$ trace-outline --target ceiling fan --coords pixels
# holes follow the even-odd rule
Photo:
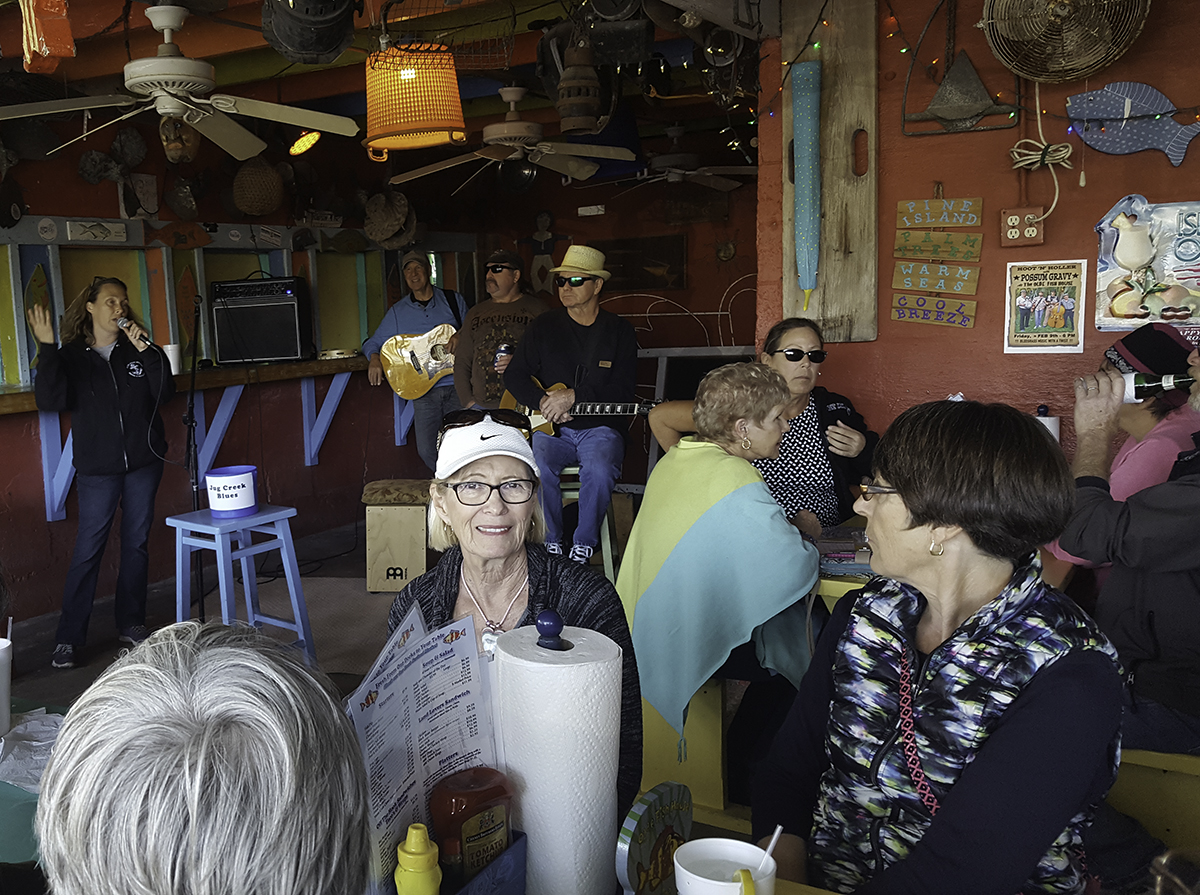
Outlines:
[[[507,160],[524,160],[578,180],[587,180],[600,168],[591,158],[634,160],[634,152],[622,147],[545,140],[541,123],[522,120],[515,106],[525,97],[527,90],[523,87],[502,87],[499,91],[501,98],[511,106],[504,121],[485,126],[483,132],[483,146],[472,152],[409,171],[391,178],[390,183],[397,184],[438,172],[480,158],[486,159],[489,163]]]
[[[259,154],[267,146],[263,141],[229,117],[227,112],[299,126],[303,128],[353,136],[358,132],[358,125],[350,118],[235,96],[211,93],[215,86],[215,74],[212,64],[184,56],[173,38],[190,12],[181,6],[151,6],[144,11],[154,28],[164,35],[156,56],[132,60],[124,66],[124,85],[134,96],[122,94],[83,97],[0,107],[0,121],[42,115],[136,105],[134,109],[106,123],[113,124],[153,107],[161,116],[182,119],[238,160],[244,160]],[[62,146],[87,137],[86,133]]]
[[[738,188],[742,185],[741,181],[734,180],[728,175],[757,176],[757,166],[701,166],[699,154],[680,151],[678,143],[685,131],[682,127],[674,126],[664,129],[672,141],[671,151],[651,157],[645,171],[637,175],[637,179],[643,183],[663,181],[674,183],[687,181],[725,192]]]

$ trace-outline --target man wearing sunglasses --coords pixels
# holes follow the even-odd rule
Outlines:
[[[525,274],[524,261],[514,252],[499,248],[489,256],[485,266],[485,285],[489,297],[472,308],[464,318],[455,355],[455,385],[459,399],[464,407],[496,409],[505,390],[503,375],[511,359],[514,349],[532,320],[549,309],[545,302],[535,296]]]
[[[558,436],[534,433],[533,449],[541,477],[541,495],[547,523],[546,547],[552,552],[563,553],[562,500],[558,480],[563,467],[580,466],[579,520],[569,554],[572,560],[587,564],[599,540],[599,530],[624,459],[627,422],[623,417],[589,416],[573,417],[571,412],[576,402],[630,402],[635,396],[637,342],[631,323],[600,308],[599,297],[609,276],[602,251],[575,244],[567,249],[562,265],[553,269],[562,307],[538,317],[530,325],[505,373],[506,388],[525,406],[537,409],[558,428]]]
[[[368,379],[371,386],[378,386],[385,380],[380,353],[385,342],[396,335],[422,335],[442,323],[461,328],[467,309],[463,295],[434,286],[430,279],[431,270],[428,257],[424,252],[410,251],[402,257],[401,270],[410,293],[389,308],[374,334],[363,343],[362,352],[369,358]],[[454,383],[454,375],[442,377],[426,394],[413,400],[415,439],[419,455],[431,472],[435,468],[437,455],[437,436],[444,414],[461,409]],[[446,348],[453,354],[456,348],[457,333]]]

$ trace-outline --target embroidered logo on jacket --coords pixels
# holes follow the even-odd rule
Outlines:
[[[137,378],[141,378],[145,376],[145,370],[140,360],[132,360],[127,365],[127,373],[131,376]]]

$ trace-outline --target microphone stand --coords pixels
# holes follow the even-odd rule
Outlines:
[[[182,419],[187,431],[185,454],[185,464],[189,472],[193,511],[200,511],[200,482],[198,452],[196,437],[197,424],[195,413],[196,378],[198,362],[198,346],[200,335],[200,320],[203,300],[197,295],[194,302],[194,315],[191,346],[190,379],[186,412]],[[189,555],[192,563],[193,585],[194,598],[199,604],[199,621],[205,621],[204,595],[205,597],[202,554],[193,550]]]

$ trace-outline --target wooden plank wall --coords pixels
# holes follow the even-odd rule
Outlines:
[[[878,159],[877,112],[877,0],[842,0],[826,9],[828,27],[819,24],[813,38],[821,43],[820,50],[807,49],[799,60],[820,59],[822,66],[821,131],[822,228],[817,284],[804,311],[805,294],[798,286],[794,245],[794,188],[790,177],[792,128],[790,78],[785,81],[781,102],[784,146],[783,211],[783,316],[809,316],[821,323],[827,342],[871,341],[877,338],[878,251],[877,206]],[[783,3],[784,38],[781,43],[784,63],[794,59],[822,9],[822,0],[798,0]],[[865,172],[855,174],[855,134],[862,130],[867,152]]]

